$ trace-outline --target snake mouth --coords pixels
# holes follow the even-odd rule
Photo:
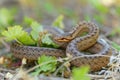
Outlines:
[[[61,39],[56,39],[57,41],[62,42],[67,42],[71,41],[71,39],[63,38],[59,38]]]

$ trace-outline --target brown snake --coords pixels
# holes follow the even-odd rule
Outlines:
[[[49,48],[40,47],[24,46],[17,43],[16,42],[12,43],[11,47],[11,51],[15,54],[13,55],[19,58],[24,58],[33,60],[37,60],[37,58],[41,55],[45,54],[46,55],[60,57],[65,57],[66,55],[67,53],[67,56],[70,55],[74,57],[80,56],[81,57],[76,59],[72,61],[71,60],[71,64],[75,66],[88,65],[89,65],[91,69],[89,70],[94,71],[95,71],[99,70],[107,65],[109,61],[109,57],[105,57],[102,55],[106,55],[108,56],[112,55],[112,51],[109,45],[102,39],[98,39],[99,34],[99,30],[98,27],[94,24],[90,22],[81,22],[71,31],[70,32],[61,34],[62,35],[56,34],[58,35],[54,34],[53,33],[54,37],[53,38],[55,42],[59,44],[61,46],[65,46],[66,48],[66,54],[64,50]],[[88,54],[84,54],[83,51],[87,51],[86,50],[92,53],[94,53],[89,55]],[[79,36],[86,32],[88,33],[84,36]]]

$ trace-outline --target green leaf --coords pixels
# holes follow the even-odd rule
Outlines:
[[[5,36],[7,41],[10,41],[15,40],[19,43],[22,43],[26,45],[31,45],[35,44],[35,43],[28,34],[28,33],[23,30],[21,26],[17,25],[13,27],[8,27],[8,30],[3,31],[2,34],[4,36]]]
[[[38,23],[39,22],[33,21],[31,25],[32,29],[33,30],[37,32],[42,32],[43,30],[43,26]]]
[[[24,17],[24,23],[28,25],[31,25],[34,20],[33,19],[28,17]]]
[[[58,9],[59,13],[61,13],[73,19],[76,19],[77,17],[77,16],[73,10],[69,8],[67,8],[63,7],[65,8],[60,8]]]
[[[95,8],[97,10],[104,14],[105,14],[110,10],[99,1],[101,0],[90,0],[90,4],[91,2],[92,4]]]
[[[33,38],[30,37],[30,34],[29,36],[27,32],[24,32],[23,35],[17,38],[19,41],[25,45],[35,45],[35,41],[31,39]]]
[[[38,23],[34,21],[33,21],[31,25],[32,29],[31,33],[30,33],[32,37],[35,41],[37,41],[39,37],[39,33],[42,32],[43,32],[43,26]]]
[[[0,36],[2,36],[2,34],[1,34],[3,30],[4,32],[5,28],[6,27],[0,27]]]
[[[5,27],[9,26],[12,22],[13,24],[14,14],[11,13],[11,11],[6,9],[7,8],[3,8],[1,9],[0,10],[0,26]]]
[[[105,16],[104,15],[100,16],[101,15],[97,16],[99,15],[95,15],[93,16],[96,21],[102,24],[105,22]]]
[[[32,37],[35,41],[37,41],[39,36],[37,32],[33,31],[30,32],[30,33]]]
[[[48,46],[56,48],[60,47],[52,41],[50,37],[52,35],[50,34],[46,34],[42,36],[42,41],[41,39],[42,43],[42,46],[46,47],[44,46],[50,47]]]
[[[119,6],[115,8],[116,13],[120,16],[120,6]]]
[[[43,5],[44,9],[46,9],[47,12],[52,13],[53,13],[55,9],[52,3],[48,2],[47,2]]]
[[[52,62],[41,66],[40,68],[41,70],[47,72],[45,71],[50,71],[51,72],[55,71],[57,63],[58,62]],[[44,55],[38,58],[38,64],[42,64],[49,61],[56,60],[56,58],[55,57],[47,56]]]
[[[57,17],[55,21],[54,21],[52,25],[55,27],[57,27],[63,29],[64,27],[63,19],[64,17],[65,16],[61,15]]]
[[[85,15],[85,19],[86,21],[90,21],[91,19],[89,15]]]
[[[119,45],[114,42],[111,43],[113,47],[119,51],[120,51],[120,45]]]
[[[50,61],[56,60],[56,58],[54,57],[42,55],[42,56],[38,58],[38,64],[43,64],[45,65],[41,65],[40,68],[37,68],[34,73],[34,75],[37,75],[41,72],[51,72],[55,71],[55,70],[57,66],[56,67],[57,63],[58,62],[52,62],[45,64],[43,63]]]
[[[15,40],[21,36],[22,34],[23,36],[24,31],[23,31],[21,26],[17,25],[13,27],[8,27],[8,30],[3,31],[2,34],[2,35],[6,37],[6,40],[10,41]]]
[[[41,73],[41,69],[40,68],[36,68],[38,69],[34,69],[36,70],[30,74],[33,76],[35,76],[39,75],[40,71]]]
[[[85,67],[78,68],[74,68],[72,71],[72,76],[73,80],[90,80],[90,77],[86,76],[89,70],[89,67],[87,66],[83,66]]]
[[[116,27],[116,29],[115,27],[109,35],[110,36],[115,36],[116,34],[120,34],[120,28],[118,27]]]

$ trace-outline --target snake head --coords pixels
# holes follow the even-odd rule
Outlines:
[[[64,34],[55,36],[54,39],[59,42],[68,42],[72,40],[73,39],[73,35],[72,37],[71,33],[66,33]]]

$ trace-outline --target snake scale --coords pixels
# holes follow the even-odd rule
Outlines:
[[[112,55],[112,51],[111,48],[104,39],[98,39],[99,35],[99,29],[95,24],[91,22],[87,22],[83,21],[78,24],[70,31],[65,33],[57,34],[52,34],[54,35],[53,38],[54,42],[61,46],[64,46],[65,50],[59,49],[48,48],[42,47],[24,46],[19,44],[15,42],[14,41],[11,45],[11,52],[13,52],[14,56],[18,57],[19,58],[24,58],[32,60],[37,60],[38,57],[44,54],[45,55],[59,57],[71,56],[74,57],[80,57],[71,61],[71,65],[79,67],[80,66],[85,65],[89,65],[91,71],[97,71],[101,69],[101,68],[106,66],[107,65],[109,61],[109,57],[102,56],[104,55],[108,56]],[[89,52],[92,54],[86,54],[83,52]],[[83,35],[84,31],[87,34]]]

